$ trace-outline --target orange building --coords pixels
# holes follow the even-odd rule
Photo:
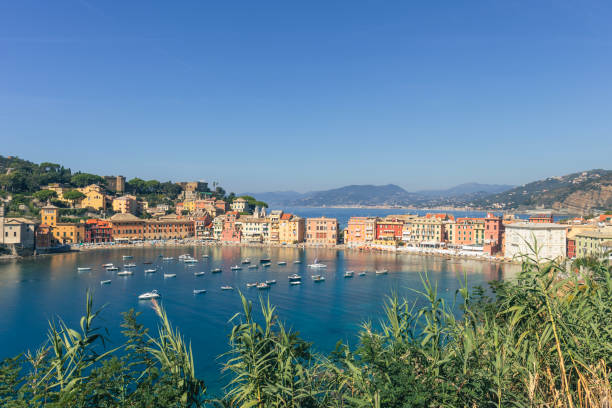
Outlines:
[[[351,217],[348,222],[346,237],[346,244],[350,246],[357,246],[371,243],[376,237],[376,223],[377,219],[374,217]]]
[[[109,221],[105,220],[97,219],[88,219],[85,223],[85,242],[90,243],[103,243],[112,241],[112,227]]]
[[[306,221],[306,243],[310,244],[325,245],[335,245],[338,241],[338,222],[336,218],[319,217],[321,218],[308,218]]]

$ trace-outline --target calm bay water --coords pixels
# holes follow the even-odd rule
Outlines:
[[[438,284],[439,293],[451,304],[464,272],[468,275],[469,286],[484,285],[491,280],[507,279],[517,272],[517,266],[492,264],[471,260],[462,260],[414,255],[314,249],[225,247],[193,247],[189,248],[130,248],[61,254],[0,264],[0,359],[40,346],[44,340],[49,318],[60,316],[75,328],[83,312],[86,289],[93,288],[96,306],[106,305],[100,324],[109,328],[112,339],[120,340],[120,313],[132,308],[143,313],[139,320],[153,330],[157,325],[156,317],[148,302],[136,299],[139,294],[154,289],[159,290],[171,320],[193,344],[198,372],[212,392],[218,391],[221,383],[217,356],[227,351],[228,319],[241,309],[238,289],[255,302],[259,296],[269,296],[281,319],[308,341],[314,342],[317,350],[325,352],[332,350],[339,339],[354,342],[361,323],[366,320],[379,321],[385,296],[393,291],[412,300],[417,299],[412,289],[421,289],[419,273],[427,272],[430,279]],[[231,271],[230,267],[246,257],[259,266],[259,258],[272,258],[272,267]],[[113,263],[120,267],[128,261],[137,265],[132,276],[121,277],[100,267],[106,263]],[[162,261],[159,255],[176,257],[185,253],[193,255],[200,262],[191,267],[177,261]],[[278,282],[268,292],[246,287],[246,283],[274,279]],[[299,272],[303,278],[302,286],[289,286],[287,276]],[[365,277],[343,278],[345,270],[370,271]],[[317,257],[329,267],[315,271],[306,267]],[[152,261],[159,272],[144,275],[145,261]],[[326,278],[326,282],[314,283],[311,278],[312,273],[322,273]],[[387,268],[390,274],[375,276],[373,270]],[[221,291],[220,287],[227,284],[235,287],[235,291]],[[208,289],[206,294],[192,295],[193,289]],[[89,272],[77,272],[77,266],[93,267]],[[163,272],[177,274],[176,278],[163,279]],[[223,268],[223,273],[211,274],[211,268]],[[100,280],[112,279],[111,285],[101,285]],[[122,255],[134,255],[132,260],[122,260]],[[205,271],[205,276],[195,277],[195,271]],[[287,266],[277,265],[277,261],[287,261]],[[301,260],[302,264],[293,264],[293,260]]]

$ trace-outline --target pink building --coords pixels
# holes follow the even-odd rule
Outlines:
[[[239,227],[236,223],[236,221],[239,217],[238,213],[234,211],[229,211],[226,215],[223,225],[223,228],[220,237],[220,241],[225,242],[241,242],[241,232]]]
[[[338,223],[337,219],[333,218],[319,217],[321,218],[308,218],[306,221],[306,244],[329,245],[336,245],[338,241]]]

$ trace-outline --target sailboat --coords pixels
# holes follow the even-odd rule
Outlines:
[[[313,268],[326,268],[327,266],[326,264],[320,263],[318,262],[318,258],[315,258],[314,262],[313,264],[309,264],[308,267]]]

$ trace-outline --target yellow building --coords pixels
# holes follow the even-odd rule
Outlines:
[[[52,235],[54,240],[62,244],[69,244],[83,242],[85,238],[85,223],[57,223],[52,229]]]
[[[445,237],[445,232],[444,223],[441,219],[433,217],[432,218],[422,217],[418,217],[410,220],[411,228],[411,241],[425,243],[439,243],[444,241]]]
[[[576,243],[576,257],[595,256],[601,256],[604,252],[608,250],[608,246],[603,244],[606,242],[612,241],[612,227],[608,227],[595,230],[579,232],[575,235]]]
[[[295,216],[291,214],[283,214],[280,218],[278,226],[279,242],[282,244],[289,244],[300,243],[304,241],[305,219]]]
[[[115,213],[130,214],[136,214],[138,211],[138,203],[135,196],[129,195],[124,195],[113,200],[112,205],[113,210]]]
[[[104,193],[102,188],[95,184],[91,185],[83,188],[77,189],[85,195],[85,197],[80,203],[81,208],[91,208],[95,210],[105,210],[107,203],[108,199]]]
[[[53,183],[48,185],[43,188],[45,190],[49,190],[54,191],[57,195],[57,199],[58,199],[63,202],[70,203],[72,203],[70,201],[65,199],[63,195],[66,192],[71,190],[71,188],[67,188],[58,183]]]
[[[196,202],[191,200],[187,201],[184,201],[183,204],[183,210],[186,210],[190,212],[188,213],[192,213],[195,212],[196,208]]]
[[[56,226],[58,219],[58,215],[59,209],[55,205],[48,204],[41,209],[41,224],[46,225],[53,227]]]

